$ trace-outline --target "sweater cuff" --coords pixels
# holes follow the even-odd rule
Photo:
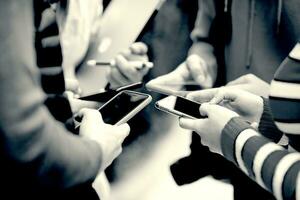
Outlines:
[[[246,122],[240,117],[234,117],[227,123],[222,131],[221,136],[221,146],[223,155],[230,161],[236,164],[237,166],[237,162],[235,154],[235,142],[239,134],[246,129],[252,128],[250,124]]]
[[[280,140],[283,134],[277,127],[274,122],[274,121],[273,117],[271,113],[268,99],[262,97],[263,99],[263,112],[260,120],[258,129],[261,134],[272,141],[276,143]]]

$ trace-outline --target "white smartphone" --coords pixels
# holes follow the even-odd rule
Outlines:
[[[131,91],[126,90],[119,93],[106,103],[98,109],[101,114],[104,122],[108,124],[115,125],[119,125],[125,123],[133,117],[144,108],[152,101],[152,97],[148,94]]]
[[[156,102],[155,107],[160,110],[180,117],[185,117],[193,119],[205,118],[202,116],[201,115],[199,109],[201,105],[201,104],[198,103],[187,99],[182,97],[176,96],[170,96]]]

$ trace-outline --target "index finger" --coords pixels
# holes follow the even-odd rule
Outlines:
[[[199,103],[208,102],[215,97],[215,96],[218,91],[218,89],[216,88],[212,88],[214,89],[209,89],[196,91],[194,92],[190,92],[187,96],[188,99],[199,102]]]

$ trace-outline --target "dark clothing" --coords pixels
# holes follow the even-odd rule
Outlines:
[[[68,120],[73,116],[69,102],[66,97],[63,96],[65,89],[64,75],[62,66],[62,52],[59,37],[59,33],[58,26],[56,22],[56,16],[55,11],[51,8],[49,3],[44,1],[38,0],[34,0],[34,11],[35,39],[36,61],[38,67],[39,67],[41,75],[41,84],[44,91],[47,95],[47,99],[45,100],[45,104],[48,108],[51,113],[55,118],[57,120],[64,123],[68,122],[72,122],[72,120]],[[46,42],[52,39],[51,45]]]

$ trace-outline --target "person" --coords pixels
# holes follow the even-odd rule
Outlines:
[[[211,1],[199,0],[199,5],[198,16],[195,23],[195,27],[191,34],[193,44],[189,51],[189,55],[187,59],[172,72],[149,82],[149,84],[163,84],[164,82],[177,81],[183,82],[191,79],[195,81],[204,88],[212,88],[216,83],[216,79],[223,79],[221,83],[231,85],[237,85],[241,88],[265,96],[268,94],[268,86],[266,83],[270,82],[274,73],[279,65],[287,55],[297,41],[300,30],[299,27],[300,16],[296,8],[299,8],[299,2],[294,1],[288,2],[279,0],[275,0],[270,2],[263,2],[254,0],[244,1],[227,0],[225,1]],[[252,87],[250,83],[255,83],[261,87],[259,91]]]
[[[277,71],[271,84],[269,100],[244,91],[234,90],[230,88],[211,89],[190,93],[187,98],[203,102],[210,102],[204,103],[200,106],[200,113],[206,118],[193,120],[181,118],[180,123],[181,127],[196,131],[201,136],[203,143],[209,146],[210,150],[218,153],[222,155],[237,166],[247,175],[255,181],[263,188],[267,189],[278,199],[299,199],[300,185],[299,175],[300,169],[300,145],[299,140],[300,128],[299,124],[300,116],[299,94],[300,52],[300,43],[298,42],[289,55],[282,63]],[[284,148],[265,137],[251,123],[255,123],[266,128],[262,129],[273,137],[277,137],[280,130],[288,136],[290,145],[288,149]]]
[[[188,58],[172,72],[151,81],[147,84],[158,84],[163,85],[168,82],[184,82],[192,80],[199,84],[203,88],[210,88],[214,86],[221,86],[225,85],[236,89],[241,89],[267,97],[269,90],[269,82],[280,63],[287,55],[297,41],[297,35],[299,35],[299,14],[294,8],[299,7],[299,3],[294,1],[289,2],[276,0],[268,2],[260,1],[237,1],[233,0],[225,1],[205,1],[199,0],[199,6],[198,17],[195,24],[195,28],[191,34],[194,43],[190,49]],[[189,157],[184,158],[171,167],[174,177],[179,184],[187,183],[196,180],[204,175],[211,174],[218,178],[231,177],[231,181],[235,188],[234,195],[236,199],[245,199],[245,195],[257,195],[259,190],[263,193],[265,193],[245,178],[242,179],[243,174],[237,175],[236,170],[225,170],[230,166],[218,158],[213,158],[219,156],[212,154],[207,154],[207,149],[200,148],[198,135],[194,135],[191,146],[192,152]],[[201,166],[197,165],[196,160],[201,155],[203,161]],[[217,169],[217,166],[223,166],[224,173]],[[197,169],[196,165],[203,168],[203,171]],[[254,193],[250,191],[252,187],[256,188]],[[216,162],[220,164],[207,164]],[[244,187],[240,182],[243,182],[246,186]]]
[[[128,134],[130,129],[128,125],[114,126],[104,124],[98,111],[87,109],[81,110],[78,115],[83,117],[80,128],[80,136],[75,135],[70,132],[59,122],[54,119],[44,104],[45,95],[41,88],[39,81],[39,73],[36,69],[34,47],[34,1],[17,1],[1,1],[0,6],[1,13],[0,38],[4,41],[0,46],[2,54],[0,60],[1,79],[0,90],[4,95],[0,101],[0,106],[1,164],[1,199],[25,198],[34,199],[50,199],[57,198],[66,191],[85,183],[93,181],[98,173],[106,168],[121,151],[121,143]]]
[[[79,83],[76,76],[76,72],[83,61],[92,43],[97,42],[97,34],[100,28],[99,22],[101,17],[102,9],[101,1],[95,0],[83,3],[77,0],[71,2],[58,0],[50,1],[35,1],[35,12],[36,10],[35,24],[37,28],[36,33],[36,40],[35,44],[37,51],[37,63],[40,68],[45,68],[57,66],[62,66],[66,90],[78,94],[82,93]],[[144,62],[148,61],[147,52],[148,50],[146,45],[140,42],[136,42],[129,48],[121,53],[115,58],[116,68],[112,69],[107,75],[108,81],[114,87],[140,81],[146,73],[150,70],[147,66],[142,70],[133,70]],[[52,82],[50,85],[56,85]]]
[[[91,42],[95,42],[98,38],[97,34],[101,28],[100,20],[103,6],[100,1],[95,0],[82,3],[81,1],[76,0],[74,1],[58,1],[54,4],[52,3],[50,8],[54,7],[55,8],[60,40],[63,58],[62,63],[65,73],[65,77],[67,90],[70,90],[74,92],[80,92],[80,88],[76,76],[76,68],[82,61],[87,53]],[[132,44],[130,48],[126,49],[114,58],[116,68],[112,66],[107,75],[108,81],[111,85],[111,87],[116,87],[136,82],[141,81],[148,72],[150,68],[146,67],[141,70],[136,70],[146,61],[148,61],[147,53],[148,49],[144,43],[139,42]]]

